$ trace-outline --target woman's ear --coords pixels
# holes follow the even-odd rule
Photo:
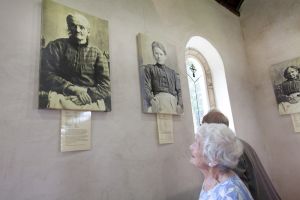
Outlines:
[[[217,166],[218,163],[214,161],[211,162],[210,163],[209,161],[208,166],[212,168],[216,166]]]

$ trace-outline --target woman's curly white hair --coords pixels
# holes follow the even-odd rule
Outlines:
[[[207,162],[210,167],[218,167],[224,171],[235,168],[238,163],[240,157],[243,152],[243,146],[239,139],[235,135],[233,131],[224,124],[220,124],[210,123],[211,124],[204,123],[199,129],[197,133],[200,136],[202,144],[202,148],[203,155]]]

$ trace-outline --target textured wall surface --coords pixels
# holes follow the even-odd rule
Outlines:
[[[300,19],[299,15],[300,9],[300,0],[253,0],[244,2],[241,13],[241,25],[244,35],[248,58],[253,84],[255,87],[255,92],[257,120],[262,128],[266,150],[265,160],[268,164],[269,173],[276,187],[284,200],[295,200],[299,199],[300,193],[299,187],[300,179],[300,173],[298,169],[300,168],[300,134],[294,132],[291,116],[287,115],[280,116],[278,110],[270,76],[270,69],[271,65],[300,56]]]
[[[59,139],[60,111],[37,110],[37,101],[39,58],[39,46],[41,22],[41,0],[2,0],[0,8],[0,23],[1,27],[0,40],[1,49],[0,56],[1,63],[0,84],[0,160],[0,199],[21,200],[80,200],[85,199],[96,200],[190,200],[197,199],[202,181],[201,173],[189,163],[190,154],[188,148],[193,139],[193,127],[187,80],[185,74],[185,66],[184,53],[186,44],[190,37],[198,35],[210,41],[219,52],[223,59],[237,135],[248,141],[257,149],[259,155],[264,155],[263,138],[255,114],[254,89],[250,83],[249,73],[239,19],[214,1],[184,0],[75,0],[63,0],[58,2],[109,21],[109,37],[111,64],[112,102],[112,113],[92,113],[92,139],[93,147],[92,151],[59,153]],[[185,112],[183,116],[174,117],[174,131],[175,143],[171,145],[158,145],[156,130],[156,119],[154,115],[142,114],[141,107],[137,55],[136,35],[140,32],[163,37],[176,46],[179,68],[181,75]],[[292,132],[289,119],[280,120],[276,117],[275,122],[284,123],[284,129],[278,125],[276,133],[287,130],[290,137],[285,139],[292,140],[295,136]],[[273,167],[273,174],[280,182],[279,175],[283,176],[282,171]],[[274,137],[275,145],[281,144]],[[274,114],[270,117],[277,116],[275,110],[272,106]],[[293,145],[296,149],[296,140]],[[295,148],[292,152],[297,153]]]

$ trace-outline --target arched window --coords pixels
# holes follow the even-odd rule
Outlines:
[[[195,132],[200,127],[203,116],[211,109],[216,107],[215,102],[214,92],[211,74],[211,72],[207,62],[203,56],[200,52],[193,48],[187,48],[186,53],[186,70],[187,72],[191,103],[193,116],[193,120],[194,128]]]
[[[225,114],[228,118],[230,122],[230,126],[234,131],[234,126],[228,92],[223,62],[220,55],[210,42],[203,38],[198,36],[193,36],[195,37],[191,37],[186,46],[186,68],[187,72],[190,95],[193,117],[194,131],[196,132],[204,115],[211,109],[216,108]]]

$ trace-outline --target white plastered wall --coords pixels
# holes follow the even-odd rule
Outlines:
[[[37,103],[41,4],[41,0],[2,0],[0,8],[0,23],[1,27],[0,40],[1,47],[0,58],[1,62],[0,85],[0,199],[9,199],[13,200],[26,199],[35,200],[39,199],[48,200],[59,199],[70,200],[93,199],[109,200],[121,199],[128,200],[170,200],[197,199],[202,181],[201,173],[189,163],[190,154],[188,148],[194,137],[187,81],[185,74],[185,46],[190,37],[196,35],[206,38],[219,52],[224,64],[229,96],[237,135],[256,147],[259,155],[263,155],[264,149],[262,144],[261,132],[255,117],[253,98],[253,88],[250,84],[239,19],[214,1],[184,0],[75,0],[63,0],[58,2],[109,21],[112,98],[112,113],[92,113],[92,139],[93,147],[91,151],[65,153],[59,153],[59,137],[60,111],[37,110]],[[174,131],[175,143],[171,145],[157,145],[156,120],[154,115],[143,114],[141,110],[136,43],[136,36],[139,32],[163,37],[176,46],[183,93],[183,100],[185,107],[185,115],[174,117]]]
[[[300,148],[300,134],[294,132],[293,127],[292,120],[290,115],[280,116],[278,110],[272,86],[270,71],[271,65],[300,56],[300,0],[252,0],[244,2],[241,12],[241,26],[243,31],[248,60],[251,73],[252,80],[255,87],[256,110],[259,123],[262,128],[264,137],[263,141],[267,151],[265,157],[268,161],[269,173],[276,187],[284,200],[298,200],[300,196],[299,184],[300,182],[300,156],[299,152]]]

